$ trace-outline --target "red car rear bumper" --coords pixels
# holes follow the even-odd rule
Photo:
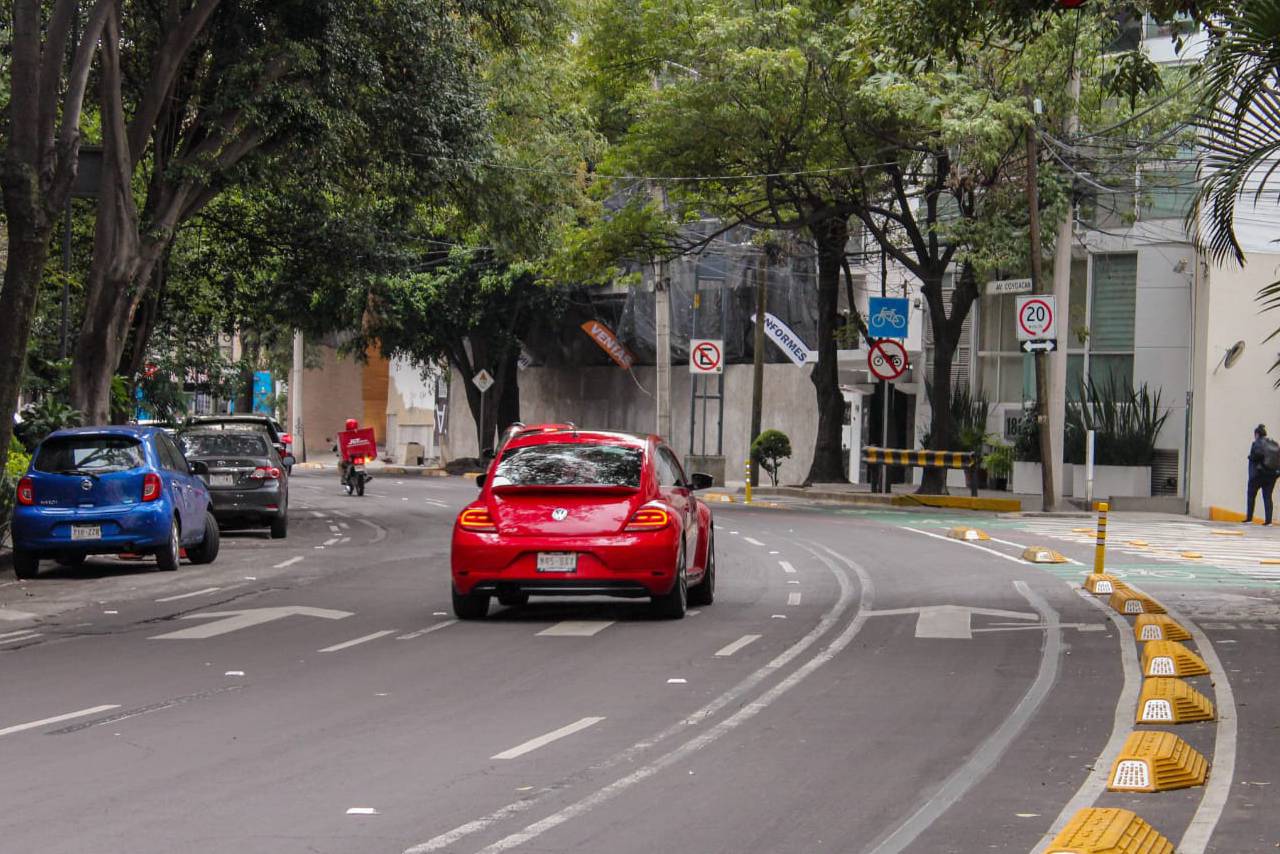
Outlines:
[[[652,532],[594,537],[545,538],[541,537],[516,537],[495,533],[472,532],[455,527],[451,553],[453,585],[459,593],[486,592],[528,593],[535,595],[585,595],[648,596],[666,594],[674,584],[678,550],[678,532],[673,528]],[[543,552],[572,552],[578,555],[576,572],[540,572],[537,568],[537,555]]]

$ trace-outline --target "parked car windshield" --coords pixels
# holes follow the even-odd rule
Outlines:
[[[144,458],[139,438],[124,436],[97,436],[88,435],[49,438],[41,445],[34,462],[34,470],[51,473],[98,474],[128,470],[144,465]]]
[[[568,444],[539,444],[514,448],[506,452],[499,463],[492,481],[493,487],[514,486],[601,486],[639,488],[643,453],[639,449],[614,445]]]
[[[184,454],[189,458],[220,456],[249,457],[265,457],[269,454],[266,439],[262,434],[251,432],[222,432],[218,433],[183,434],[179,438]]]

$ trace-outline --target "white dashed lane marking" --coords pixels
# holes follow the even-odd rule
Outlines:
[[[751,537],[743,537],[744,541],[750,544],[761,547],[765,545],[764,543]]]
[[[120,708],[120,704],[111,704],[107,705],[101,705],[39,720],[15,725],[0,729],[1,736],[38,728],[44,726]]]
[[[448,627],[459,622],[455,618],[450,620],[446,620],[416,631],[397,636],[397,640],[411,640]]]
[[[223,588],[217,587],[211,587],[200,590],[159,598],[154,601],[160,603],[175,601],[183,599],[201,596],[221,590]]]
[[[278,569],[282,569],[297,563],[303,560],[303,556],[296,556],[277,564],[272,568]]]
[[[375,640],[395,633],[395,629],[376,632],[318,650],[321,653],[328,653],[343,650],[361,644]]]
[[[537,633],[538,636],[590,637],[598,633],[608,626],[613,625],[613,621],[563,621]]]
[[[604,720],[604,717],[585,717],[573,723],[541,736],[532,739],[493,756],[491,758],[497,760],[503,760],[516,758],[592,726]]]
[[[762,637],[760,634],[748,634],[725,646],[716,652],[714,656],[721,657],[727,657],[732,655]]]
[[[788,600],[787,604],[790,606],[800,605],[802,594],[799,592],[793,592],[788,595]]]
[[[792,574],[796,573],[796,570],[792,564],[786,561],[779,561],[779,564],[785,573]]]

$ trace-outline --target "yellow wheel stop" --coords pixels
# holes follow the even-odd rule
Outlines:
[[[1192,639],[1190,633],[1170,616],[1162,614],[1142,614],[1137,617],[1134,626],[1135,640],[1140,642],[1166,640],[1173,641],[1184,641]]]
[[[984,531],[975,528],[964,526],[950,528],[947,535],[950,538],[969,542],[978,541],[986,541],[990,540],[990,536]]]
[[[1084,589],[1096,595],[1109,595],[1126,586],[1114,576],[1108,573],[1089,573],[1084,583]]]
[[[1180,643],[1173,641],[1151,641],[1145,645],[1142,654],[1142,672],[1147,677],[1185,677],[1206,675],[1210,672],[1204,660]]]
[[[1139,700],[1135,722],[1141,724],[1176,724],[1215,720],[1214,703],[1186,682],[1175,678],[1149,678],[1144,682]]]
[[[1032,546],[1025,549],[1022,554],[1022,558],[1030,563],[1045,564],[1056,564],[1067,563],[1068,559],[1060,553],[1054,550],[1040,546]]]
[[[1122,614],[1133,615],[1148,613],[1162,614],[1166,611],[1158,602],[1145,594],[1137,592],[1127,588],[1118,588],[1113,593],[1109,601],[1111,607]]]
[[[1155,792],[1204,785],[1210,767],[1207,760],[1176,735],[1165,732],[1136,732],[1130,735],[1112,767],[1107,788],[1112,791],[1143,792]]]
[[[1045,851],[1045,854],[1173,854],[1175,846],[1130,810],[1106,808],[1087,808],[1076,813]]]

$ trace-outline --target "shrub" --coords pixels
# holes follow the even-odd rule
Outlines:
[[[1105,384],[1099,384],[1088,378],[1080,383],[1079,402],[1067,406],[1066,419],[1065,458],[1067,462],[1080,464],[1084,462],[1087,430],[1095,430],[1095,464],[1100,465],[1131,466],[1149,466],[1153,463],[1156,442],[1169,413],[1161,411],[1161,393],[1157,389],[1153,395],[1145,382],[1136,390],[1110,376]]]
[[[792,456],[792,450],[789,438],[785,433],[774,429],[769,429],[762,432],[752,443],[751,450],[752,459],[756,461],[770,476],[773,486],[778,486],[778,474],[782,460]]]
[[[28,468],[30,457],[17,439],[12,438],[8,460],[5,468],[0,474],[0,543],[6,541],[11,521],[11,515],[14,503],[17,484]]]
[[[982,466],[993,478],[1008,478],[1012,473],[1014,458],[1014,446],[997,442],[987,454],[982,458]]]

